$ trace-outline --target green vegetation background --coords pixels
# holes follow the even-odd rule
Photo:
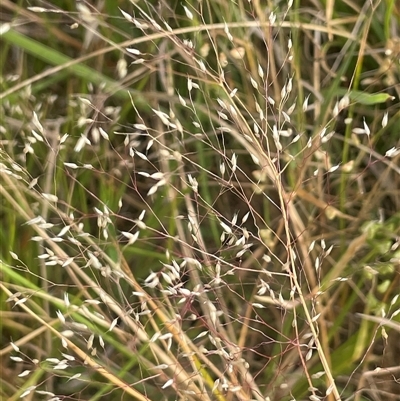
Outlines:
[[[0,339],[1,399],[57,399],[246,400],[398,400],[400,376],[399,362],[400,212],[400,8],[395,0],[349,1],[150,1],[2,1],[0,35],[0,158],[1,189],[0,270],[1,335]]]

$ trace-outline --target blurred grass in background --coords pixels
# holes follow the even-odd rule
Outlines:
[[[1,112],[0,127],[1,219],[0,242],[2,399],[141,400],[399,400],[400,274],[400,106],[400,9],[396,1],[275,1],[199,2],[133,1],[59,2],[3,0],[0,8]]]

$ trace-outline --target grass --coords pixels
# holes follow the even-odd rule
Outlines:
[[[61,0],[55,7],[44,2],[2,1],[1,50],[1,140],[0,144],[1,202],[0,258],[1,342],[1,398],[9,400],[177,400],[362,401],[399,400],[399,298],[400,190],[399,149],[400,10],[394,0],[363,2],[204,2],[105,1],[96,5]]]

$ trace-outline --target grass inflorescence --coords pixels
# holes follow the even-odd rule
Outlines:
[[[145,0],[88,2],[2,2],[0,119],[1,222],[0,238],[1,336],[1,398],[11,400],[157,400],[280,401],[399,400],[400,262],[400,102],[400,9],[395,1],[304,2],[297,1],[175,2]]]

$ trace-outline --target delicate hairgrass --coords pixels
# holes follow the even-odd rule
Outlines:
[[[10,65],[3,66],[0,170],[4,225],[1,252],[3,335],[1,355],[17,377],[3,390],[6,398],[30,397],[106,399],[268,400],[319,399],[338,400],[382,395],[373,383],[384,375],[373,371],[377,358],[395,375],[396,367],[389,354],[399,308],[396,295],[399,235],[398,196],[398,141],[396,127],[399,123],[397,76],[398,55],[390,41],[390,26],[398,26],[377,0],[360,9],[357,4],[314,3],[305,11],[297,1],[265,7],[258,2],[157,4],[145,0],[123,4],[105,1],[101,10],[86,2],[74,7],[67,0],[54,7],[40,2],[27,9],[5,1],[6,8],[52,34],[46,39],[38,35],[25,36],[17,22],[8,22],[1,28],[5,58],[18,48],[20,76]],[[374,51],[383,40],[388,42],[386,51]],[[60,28],[59,17],[69,28]],[[373,71],[378,63],[386,68]]]

